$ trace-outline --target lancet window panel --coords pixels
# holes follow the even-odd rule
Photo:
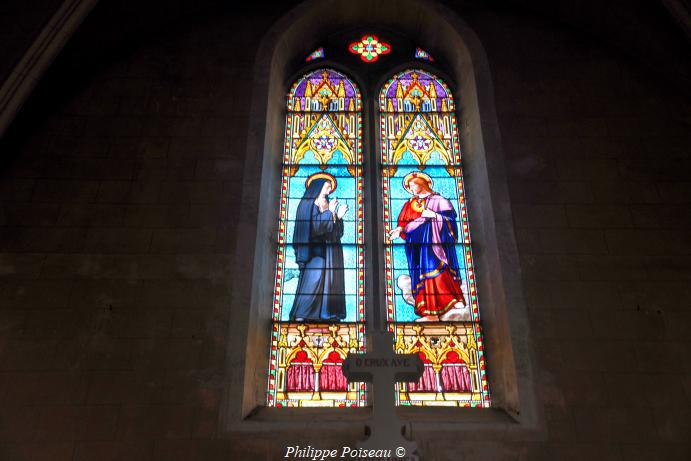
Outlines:
[[[410,69],[396,75],[384,85],[379,96],[383,226],[387,236],[385,243],[385,283],[387,316],[390,331],[394,332],[397,352],[418,353],[425,365],[425,372],[417,383],[397,385],[396,397],[399,405],[434,406],[490,406],[490,396],[487,384],[479,309],[465,191],[461,166],[461,154],[453,95],[446,84],[433,74],[421,69]]]
[[[365,406],[367,402],[364,384],[346,382],[340,366],[348,352],[364,351],[365,345],[364,327],[365,315],[364,285],[365,273],[362,159],[361,97],[357,86],[343,74],[330,69],[321,69],[303,76],[292,87],[288,95],[277,242],[277,252],[272,316],[273,320],[266,405],[278,407],[305,407],[309,406],[340,407]]]

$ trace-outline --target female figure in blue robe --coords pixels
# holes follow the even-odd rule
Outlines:
[[[293,239],[293,245],[296,260],[300,272],[296,294],[290,314],[290,321],[321,321],[334,322],[343,320],[346,316],[343,249],[340,240],[344,232],[343,217],[348,209],[347,205],[339,205],[337,200],[329,200],[328,195],[336,189],[336,179],[327,173],[317,173],[307,179],[305,192],[297,208]]]

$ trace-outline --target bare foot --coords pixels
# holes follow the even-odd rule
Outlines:
[[[435,315],[426,315],[428,316],[423,316],[415,320],[417,322],[434,322],[439,321],[439,317]]]
[[[467,321],[471,319],[470,310],[466,306],[459,302],[455,304],[453,308],[440,316],[441,321]],[[461,307],[457,307],[460,305]]]

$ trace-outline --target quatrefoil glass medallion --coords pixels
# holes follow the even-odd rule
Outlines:
[[[364,35],[359,42],[352,42],[348,48],[351,53],[355,54],[359,54],[362,60],[369,63],[377,61],[380,55],[387,54],[391,51],[391,47],[389,44],[379,40],[377,36],[372,34]]]

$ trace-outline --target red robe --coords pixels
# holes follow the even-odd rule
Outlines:
[[[426,278],[421,282],[423,285],[415,295],[415,312],[417,316],[441,315],[449,311],[459,301],[465,303],[459,282],[453,276],[449,270],[449,266],[444,266],[437,276]],[[420,212],[413,209],[412,203],[418,199],[414,197],[406,202],[398,218],[398,226],[404,229],[409,222],[421,217],[422,211],[426,205],[427,198],[421,200]],[[415,292],[417,280],[411,280],[413,293]],[[401,232],[401,236],[404,240],[406,237],[405,233]]]

